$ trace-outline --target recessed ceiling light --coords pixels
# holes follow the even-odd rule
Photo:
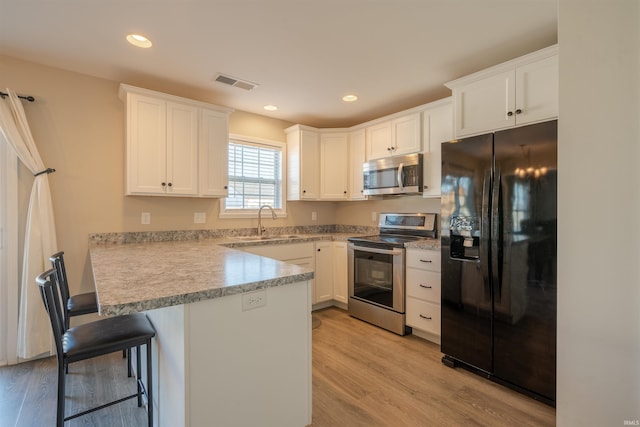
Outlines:
[[[263,108],[268,111],[274,111],[278,110],[278,107],[274,105],[265,105]]]
[[[345,95],[342,99],[343,101],[348,102],[353,102],[357,100],[359,98],[355,95],[351,94],[347,95]]]
[[[145,48],[149,48],[152,46],[152,42],[146,37],[142,35],[138,34],[130,34],[126,36],[127,41],[131,44],[137,47]]]

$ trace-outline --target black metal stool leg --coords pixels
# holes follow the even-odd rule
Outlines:
[[[131,348],[127,349],[122,351],[125,352],[128,354],[127,365],[128,371],[128,376],[129,378],[132,377],[131,364]]]
[[[58,363],[58,378],[57,401],[57,406],[56,423],[57,427],[64,427],[65,388],[65,370],[67,366],[59,358]]]
[[[148,340],[146,346],[147,370],[147,379],[146,388],[148,411],[148,427],[153,427],[153,404],[152,391],[153,387],[152,376],[152,359],[151,344],[151,340]]]
[[[138,400],[138,407],[142,407],[142,393],[141,380],[142,376],[141,371],[141,361],[140,346],[136,346],[136,364],[137,368],[136,375],[137,382]]]

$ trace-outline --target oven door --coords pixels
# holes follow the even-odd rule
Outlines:
[[[386,249],[367,247],[349,243],[348,247],[349,265],[349,297],[401,313],[405,312],[404,289],[404,248],[392,248]]]

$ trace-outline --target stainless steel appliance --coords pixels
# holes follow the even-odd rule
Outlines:
[[[423,154],[419,153],[397,156],[370,161],[363,164],[364,195],[384,195],[407,194],[417,194],[422,192],[423,186]]]
[[[385,213],[380,215],[378,224],[380,229],[380,235],[348,238],[348,281],[349,293],[348,310],[350,315],[401,335],[412,331],[405,324],[405,243],[428,237],[436,238],[436,214],[424,213]]]
[[[552,405],[555,401],[556,351],[556,277],[557,121],[551,121],[442,144],[441,248],[442,252],[441,350],[444,354],[443,363],[453,366],[460,365]]]

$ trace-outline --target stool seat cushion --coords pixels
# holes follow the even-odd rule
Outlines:
[[[62,345],[66,360],[72,362],[142,345],[155,336],[155,330],[144,313],[135,313],[103,319],[71,328],[66,331],[62,338]]]
[[[79,294],[70,297],[67,302],[67,309],[70,316],[84,315],[85,314],[94,313],[98,311],[96,296],[95,292]]]

